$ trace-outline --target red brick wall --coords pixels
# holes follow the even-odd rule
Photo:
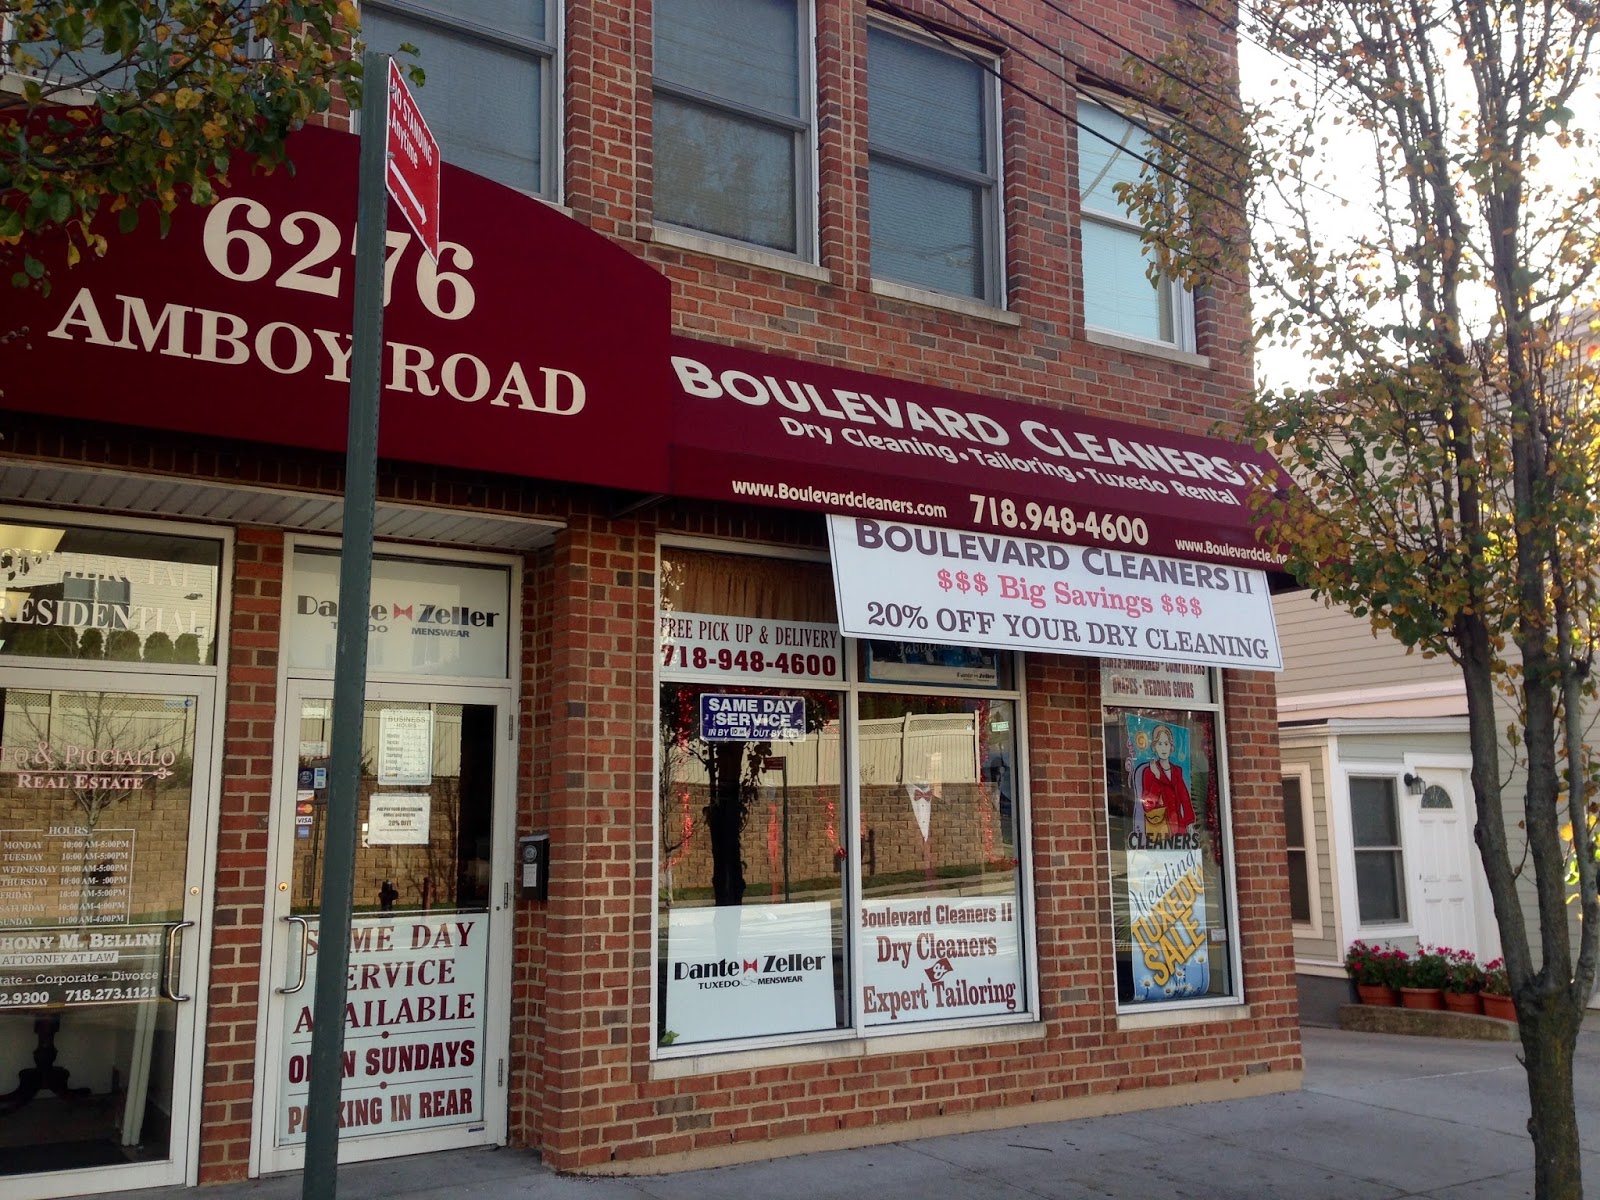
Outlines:
[[[547,553],[528,558],[525,571],[522,621],[522,692],[518,730],[518,795],[517,834],[550,831],[552,816],[552,732],[557,726],[551,682],[554,664],[552,612],[556,573],[554,554]],[[545,1084],[546,1039],[545,1034],[548,963],[546,953],[547,904],[518,900],[515,906],[509,1071],[508,1082],[511,1101],[508,1136],[514,1145],[538,1145],[542,1140],[540,1098]]]
[[[554,1166],[579,1169],[617,1160],[1152,1086],[1221,1080],[1300,1067],[1277,786],[1277,730],[1270,676],[1230,676],[1225,684],[1239,915],[1250,1021],[1209,1021],[1172,1030],[1116,1030],[1097,666],[1084,660],[1033,658],[1029,686],[1034,868],[1046,1039],[653,1080],[649,1076],[651,799],[648,592],[641,588],[638,628],[590,607],[605,594],[590,574],[608,560],[640,561],[652,548],[642,523],[632,545],[624,528],[573,529],[557,560],[556,659],[573,663],[570,677],[556,670],[555,788],[559,834],[550,916],[549,1024],[541,1149]],[[684,251],[651,239],[650,4],[577,5],[568,22],[565,202],[579,219],[631,245],[672,279],[675,325],[681,332],[894,376],[1116,416],[1150,426],[1200,433],[1228,420],[1251,382],[1245,293],[1224,281],[1196,299],[1199,366],[1088,343],[1083,332],[1074,185],[1077,132],[1069,120],[1080,71],[1119,80],[1125,53],[1158,54],[1176,32],[1226,37],[1213,19],[1169,0],[1136,0],[1084,10],[1081,22],[1047,4],[1010,0],[990,7],[1062,49],[1058,58],[1002,29],[1029,53],[1004,52],[1002,101],[1007,303],[1020,325],[872,295],[867,220],[866,5],[817,4],[818,236],[826,279]],[[816,528],[799,519],[751,520],[736,511],[682,506],[661,518],[683,532],[814,541]],[[912,0],[904,6],[960,35],[974,33],[944,2]],[[605,692],[636,695],[635,717],[606,723],[591,706]],[[639,778],[635,793],[613,792],[631,755]],[[996,30],[996,20],[957,0],[955,9]],[[631,877],[615,855],[632,845]]]
[[[647,575],[655,534],[642,522],[574,527],[558,549],[554,592],[557,665],[553,704],[566,726],[554,730],[552,823],[556,836],[544,987],[548,1020],[544,1095],[520,1087],[512,1102],[539,1105],[540,1151],[551,1166],[569,1171],[789,1137],[888,1127],[916,1119],[976,1117],[985,1110],[1109,1095],[1134,1089],[1187,1087],[1301,1069],[1277,775],[1277,734],[1271,676],[1229,674],[1224,682],[1240,931],[1249,1018],[1197,1019],[1169,1029],[1117,1029],[1098,665],[1091,660],[1040,655],[1028,661],[1031,827],[1042,1026],[990,1044],[721,1070],[683,1078],[652,1078],[650,1007],[654,790],[651,769],[653,631]],[[659,512],[663,530],[788,542],[812,520],[670,504]],[[611,585],[629,571],[640,581],[629,612]]]
[[[542,1093],[514,1097],[537,1108],[541,1151],[554,1162],[573,1164],[604,1157],[596,1115],[637,1103],[638,1068],[648,1055],[655,788],[653,784],[654,524],[647,518],[612,522],[576,521],[557,542],[552,587],[554,653],[550,689],[554,725],[550,733],[552,858],[544,986],[546,1020]]]
[[[244,528],[237,531],[231,610],[228,614],[229,660],[225,686],[224,739],[217,865],[213,885],[214,905],[203,1096],[200,1117],[201,1181],[212,1182],[243,1178],[247,1172],[252,1126],[262,929],[268,885],[267,852],[274,771],[274,733],[284,559],[282,531]]]
[[[653,5],[572,5],[567,65],[566,202],[578,219],[631,245],[672,279],[675,327],[689,336],[739,343],[890,376],[1091,411],[1156,427],[1198,432],[1233,419],[1235,400],[1250,387],[1247,297],[1237,283],[1218,282],[1196,299],[1198,350],[1212,361],[1203,368],[1091,344],[1083,339],[1075,183],[1076,130],[1070,120],[1080,67],[1111,80],[1126,79],[1122,45],[1147,57],[1159,52],[1177,31],[1215,39],[1222,31],[1215,20],[1176,0],[1127,0],[1083,10],[1081,23],[1045,4],[1014,0],[985,5],[1062,49],[1054,56],[962,0],[919,0],[901,5],[957,35],[977,36],[951,9],[967,14],[1023,51],[1002,53],[1002,137],[1007,307],[1020,326],[871,294],[867,195],[866,4],[817,3],[818,227],[824,283],[790,272],[718,259],[649,241],[652,165],[649,76]],[[977,39],[979,48],[997,49],[993,40]]]
[[[550,829],[553,849],[551,900],[517,905],[512,1007],[510,1136],[561,1169],[1081,1097],[1299,1069],[1271,676],[1229,675],[1224,683],[1247,1020],[1208,1020],[1165,1031],[1116,1028],[1096,664],[1084,659],[1034,657],[1029,664],[1032,842],[1043,1031],[995,1043],[652,1078],[650,1009],[655,790],[652,774],[655,540],[659,529],[818,546],[817,517],[677,504],[610,521],[580,493],[449,470],[384,466],[381,495],[405,502],[544,516],[570,523],[551,552],[529,558],[524,610],[517,830]],[[1098,33],[1042,2],[999,0],[989,6],[1062,49],[1059,58],[1007,32],[1029,54],[1005,53],[1002,106],[1007,307],[1015,323],[872,295],[867,220],[866,5],[817,0],[820,238],[823,279],[684,251],[649,239],[652,162],[649,72],[652,4],[569,4],[566,30],[563,201],[578,219],[620,240],[669,275],[678,331],[873,372],[1198,433],[1227,420],[1250,384],[1246,296],[1225,282],[1196,299],[1201,366],[1089,344],[1083,332],[1074,185],[1073,82],[1082,68],[1119,79],[1125,46],[1154,54],[1179,30],[1221,36],[1215,22],[1176,0],[1129,0],[1076,10]],[[244,528],[237,537],[201,1141],[203,1181],[241,1177],[248,1162],[272,744],[283,536]],[[7,416],[7,455],[332,493],[340,486],[337,457]],[[970,34],[943,0],[904,0],[911,10]],[[997,24],[963,0],[954,9]]]

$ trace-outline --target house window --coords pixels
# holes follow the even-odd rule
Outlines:
[[[658,0],[654,12],[654,219],[659,222],[802,257],[810,257],[813,201],[813,114],[810,57],[809,8],[798,0]]]
[[[661,555],[656,944],[656,1046],[665,1055],[750,1042],[892,1035],[912,1029],[1024,1019],[1033,1009],[1023,886],[1022,712],[1013,656],[992,649],[846,639],[839,633],[831,578],[826,563],[667,546]]]
[[[1407,921],[1402,852],[1395,780],[1387,777],[1352,777],[1349,784],[1359,919],[1362,925],[1400,923]]]
[[[995,304],[1000,294],[996,65],[989,59],[875,25],[868,35],[869,177],[872,270],[874,277]]]
[[[407,0],[365,0],[361,7],[361,35],[369,49],[397,54],[402,65],[414,62],[424,68],[427,83],[417,91],[417,102],[447,162],[524,191],[547,196],[555,195],[555,10],[546,0],[496,0],[447,12]],[[419,47],[420,58],[397,53],[403,42]]]
[[[1282,795],[1285,824],[1290,907],[1292,920],[1299,924],[1308,925],[1312,923],[1312,904],[1309,854],[1303,782],[1299,775],[1282,776]]]
[[[1145,129],[1114,110],[1082,101],[1078,106],[1078,175],[1082,228],[1085,322],[1088,327],[1187,350],[1194,348],[1191,298],[1186,291],[1167,278],[1152,283],[1147,274],[1149,259],[1142,242],[1140,225],[1130,217],[1115,193],[1117,183],[1137,183],[1149,135]]]
[[[1123,660],[1102,660],[1102,699],[1111,882],[1111,912],[1118,1002],[1129,1008],[1237,997],[1237,946],[1231,923],[1232,895],[1226,776],[1222,755],[1221,715],[1213,673],[1201,666]],[[1138,695],[1184,697],[1185,703],[1147,708],[1132,698]]]

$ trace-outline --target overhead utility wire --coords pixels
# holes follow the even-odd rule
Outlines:
[[[1043,0],[1046,6],[1111,44],[1128,56],[1163,74],[1174,82],[1224,106],[1235,115],[1243,117],[1247,115],[1243,104],[1228,104],[1228,97],[1220,97],[1136,51],[1115,37],[1063,8],[1056,0]],[[1236,32],[1233,26],[1224,22],[1197,0],[1178,0],[1182,4],[1203,13],[1231,32]],[[1169,118],[1174,122],[1210,138],[1229,149],[1233,148],[1206,130],[1180,118]],[[1351,202],[1326,186],[1309,181],[1304,181],[1308,187],[1344,204]],[[1061,56],[1079,69],[1108,84],[1112,83],[1062,52]],[[1291,62],[1254,39],[1249,39],[1265,52],[1273,55],[1287,66],[1294,66]],[[980,0],[968,0],[977,7],[984,8]]]
[[[968,0],[972,5],[1047,51],[1069,63],[1091,82],[1120,93],[1126,91],[1122,85],[1046,42],[1028,30],[988,8],[979,0]],[[991,40],[1035,65],[1076,92],[1081,90],[1077,81],[1055,70],[994,32],[947,0],[936,0],[941,6]],[[1230,152],[1236,148],[1203,127],[1180,117],[1165,114],[1168,123],[1181,126]],[[1228,203],[1192,182],[1180,178],[1151,160],[1124,148],[1125,152],[1153,170],[1222,203]],[[913,14],[903,14],[906,18],[954,49],[966,53],[965,48],[951,42],[942,29]],[[1304,185],[1346,206],[1352,204],[1348,199],[1323,184],[1305,180]],[[1172,149],[1176,144],[1156,126],[1145,126],[1150,138]],[[1194,88],[1193,84],[1141,56],[1133,55],[1184,86]],[[1123,50],[1123,44],[1089,23],[1078,21],[1088,29]],[[1027,90],[1002,78],[1001,83],[1029,96]],[[1073,118],[1063,118],[1094,136],[1101,137],[1095,130],[1087,130]],[[1063,115],[1039,97],[1029,97],[1059,115]],[[1270,226],[1276,224],[1258,213],[1255,220]],[[1049,0],[1044,1],[1063,16],[1070,16]],[[886,4],[898,13],[903,11],[886,0]],[[973,59],[988,70],[990,66],[982,60]],[[1196,88],[1200,93],[1210,98],[1210,93]],[[1242,114],[1242,107],[1231,111]],[[1235,203],[1232,208],[1242,211]]]
[[[1082,124],[1078,119],[1035,92],[1014,81],[1005,79],[989,56],[979,54],[953,38],[941,27],[918,15],[902,9],[891,1],[884,6],[896,15],[917,26],[949,48],[961,54],[1003,85],[1009,87],[1072,126],[1148,167],[1153,171],[1205,196],[1242,217],[1248,217],[1246,210],[1235,200],[1227,198],[1182,178],[1178,173]],[[1032,63],[1058,80],[1077,90],[1072,80],[1001,38],[994,38],[1006,49]],[[987,36],[994,37],[978,23],[964,17]],[[1147,129],[1151,136],[1169,145],[1174,144]],[[959,14],[946,0],[940,0],[941,4]]]
[[[1117,83],[1021,26],[1014,21],[999,14],[979,0],[968,0],[973,6],[1051,54],[1070,64],[1083,76],[1110,89],[1123,91]],[[971,16],[957,8],[950,0],[936,0],[942,7],[1006,49],[1031,62],[1075,91],[1079,90],[1076,81],[1052,69],[1039,60],[995,34]],[[1180,117],[1171,117],[1172,123],[1181,125],[1227,149],[1233,149],[1225,140],[1207,130]],[[1184,86],[1190,87],[1211,99],[1218,99],[1149,59],[1140,58],[1146,64]],[[912,17],[925,30],[934,32],[934,27]],[[1107,35],[1100,34],[1122,49],[1127,49]],[[1236,107],[1230,111],[1243,116],[1243,109]],[[1090,25],[1084,26],[1092,31],[1099,32]]]
[[[1173,81],[1196,92],[1239,116],[1245,116],[1245,108],[1228,96],[1217,94],[1200,86],[1191,80],[1185,79],[1156,61],[1142,54],[1092,23],[1088,22],[1069,11],[1054,0],[1043,0],[1046,7],[1108,42],[1129,57],[1162,74]],[[979,7],[984,7],[976,0],[970,1]],[[1062,57],[1072,61],[1070,57],[1063,53]],[[1082,69],[1081,64],[1073,63]]]
[[[1200,0],[1175,0],[1178,4],[1207,16],[1225,30],[1234,33],[1274,59],[1285,68],[1296,71],[1304,71],[1303,66],[1287,54],[1269,45],[1259,36],[1251,31],[1249,26],[1238,20],[1229,21],[1219,16]],[[1362,99],[1358,93],[1350,92],[1336,82],[1329,89],[1353,108]],[[1248,14],[1263,25],[1270,23],[1260,9],[1241,1],[1237,6],[1239,11]]]

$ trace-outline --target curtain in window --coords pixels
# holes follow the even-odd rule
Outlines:
[[[661,606],[663,612],[690,612],[804,622],[838,623],[829,569],[825,564],[781,559],[738,556],[673,548],[663,551],[661,575]]]

